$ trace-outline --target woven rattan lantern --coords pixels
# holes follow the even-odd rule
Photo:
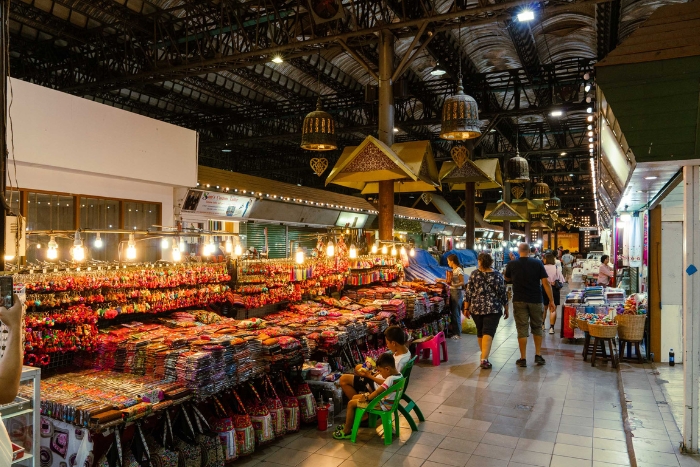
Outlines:
[[[464,140],[476,138],[481,135],[478,116],[478,106],[475,100],[470,96],[465,94],[460,75],[457,91],[455,95],[446,98],[442,111],[442,123],[441,127],[440,138],[451,140]]]
[[[532,188],[531,193],[531,198],[537,200],[546,200],[550,198],[550,190],[549,186],[545,183],[541,181],[535,184]]]
[[[518,154],[516,156],[508,160],[506,164],[506,182],[515,183],[521,183],[530,181],[529,172],[529,165],[526,159],[522,157]]]
[[[545,201],[546,206],[549,211],[559,211],[561,208],[561,200],[554,194],[551,198]]]
[[[336,129],[333,117],[328,113],[322,110],[321,98],[319,97],[316,110],[309,113],[305,118],[303,122],[301,148],[314,151],[327,151],[337,149],[336,134]]]

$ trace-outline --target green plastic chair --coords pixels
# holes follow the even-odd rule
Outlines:
[[[371,401],[366,408],[357,407],[356,411],[351,436],[351,441],[355,443],[362,418],[366,412],[368,415],[368,425],[372,428],[376,427],[377,417],[381,418],[384,430],[384,435],[385,445],[391,445],[393,436],[392,423],[392,418],[395,420],[396,436],[398,438],[400,434],[400,430],[398,414],[398,409],[406,381],[403,377],[392,386]],[[375,408],[379,402],[392,393],[395,393],[394,400],[390,410],[385,411],[380,408]]]
[[[408,422],[413,432],[414,431],[418,431],[417,425],[410,412],[414,410],[420,422],[425,421],[425,419],[420,409],[417,405],[406,393],[408,386],[412,369],[416,360],[419,356],[415,356],[407,362],[404,366],[401,373],[406,382],[405,383],[404,392],[401,399],[407,404],[404,406],[400,404],[398,410]]]

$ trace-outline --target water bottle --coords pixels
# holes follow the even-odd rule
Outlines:
[[[673,350],[674,349],[670,349],[669,354],[669,366],[675,366],[675,354]]]
[[[332,428],[334,423],[334,408],[333,397],[328,398],[328,428]]]

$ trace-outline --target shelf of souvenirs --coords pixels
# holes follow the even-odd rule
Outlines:
[[[370,269],[392,267],[402,263],[397,258],[384,256],[370,255],[364,256],[349,261],[349,266],[351,271],[372,270]]]
[[[261,260],[240,261],[237,270],[237,284],[266,284],[270,282],[277,283],[300,282],[332,275],[345,273],[348,269],[347,259],[336,256],[332,258],[320,257],[305,259],[300,265],[291,259]]]
[[[25,286],[27,294],[37,294],[92,291],[109,289],[169,289],[206,284],[230,282],[230,278],[226,264],[221,263],[188,263],[184,264],[160,264],[133,266],[125,268],[78,269],[14,275],[14,282]]]

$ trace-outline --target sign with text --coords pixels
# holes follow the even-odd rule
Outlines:
[[[592,226],[594,227],[579,227],[579,230],[582,231],[598,231],[598,227]]]
[[[197,213],[210,215],[214,217],[225,217],[244,218],[248,216],[255,201],[255,198],[236,195],[232,194],[190,189],[184,201],[182,208],[183,212]]]

